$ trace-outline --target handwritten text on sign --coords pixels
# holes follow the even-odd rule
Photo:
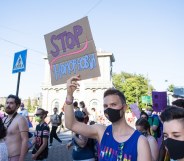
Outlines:
[[[89,24],[87,17],[84,18],[79,20],[73,23],[55,31],[46,35],[45,34],[45,39],[47,48],[48,58],[50,66],[51,74],[51,81],[52,85],[55,85],[65,83],[67,79],[74,75],[79,74],[81,75],[81,79],[86,79],[100,76],[100,72],[98,62],[95,45],[92,36],[90,29]]]

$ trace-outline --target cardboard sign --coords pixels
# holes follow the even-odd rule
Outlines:
[[[163,111],[167,106],[167,93],[165,92],[158,92],[154,91],[153,90],[152,95],[153,109],[154,111],[159,112]]]
[[[80,78],[83,80],[86,79],[100,76],[100,71],[97,57],[95,45],[92,36],[87,16],[62,28],[45,35],[45,39],[50,67],[51,73],[51,83],[52,85],[56,85],[66,83],[66,82],[71,76],[75,75],[80,74]]]
[[[130,104],[130,108],[132,112],[133,112],[137,119],[141,118],[140,117],[140,113],[141,113],[139,108],[135,102],[134,104]]]

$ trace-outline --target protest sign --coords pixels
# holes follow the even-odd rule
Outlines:
[[[141,99],[142,99],[142,103],[149,104],[151,104],[151,96],[142,96]]]
[[[152,94],[153,110],[155,110],[153,111],[160,112],[166,108],[167,104],[167,93],[165,92],[161,92],[153,91]]]
[[[48,58],[50,66],[51,76],[51,83],[52,85],[56,85],[66,83],[67,79],[74,75],[80,74],[81,81],[82,80],[100,76],[100,71],[97,56],[95,45],[93,40],[92,35],[87,17],[85,17],[64,27],[52,32],[45,35],[45,39],[47,50]]]
[[[141,114],[139,107],[138,108],[137,103],[133,103],[135,104],[130,104],[130,108],[133,113],[136,117],[138,120],[140,117],[140,112]]]

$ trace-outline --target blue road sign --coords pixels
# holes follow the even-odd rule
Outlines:
[[[25,50],[15,53],[14,58],[13,66],[12,73],[24,72],[26,69],[26,62],[27,54],[27,50]]]

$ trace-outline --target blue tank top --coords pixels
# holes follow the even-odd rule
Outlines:
[[[100,151],[99,157],[100,161],[137,161],[137,145],[138,139],[141,134],[136,129],[135,131],[132,135],[127,141],[120,143],[115,140],[112,133],[112,125],[111,125],[107,127],[103,135],[103,137],[101,141],[100,147]]]

